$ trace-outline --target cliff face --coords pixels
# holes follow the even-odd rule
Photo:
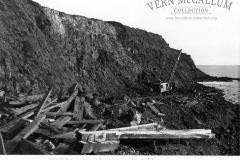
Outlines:
[[[157,77],[164,81],[168,81],[172,69],[179,53],[180,52],[170,47],[161,36],[138,29],[128,27],[116,22],[105,22],[100,20],[90,19],[80,16],[70,15],[50,9],[42,7],[38,4],[30,0],[0,0],[0,89],[10,92],[16,93],[39,92],[45,91],[49,86],[54,88],[57,91],[64,91],[75,82],[79,82],[82,86],[88,89],[101,94],[112,95],[124,94],[127,88],[139,88],[144,82],[153,80]],[[198,70],[190,56],[186,54],[182,54],[174,79],[180,81],[180,85],[188,85],[193,84],[195,79],[206,75]]]

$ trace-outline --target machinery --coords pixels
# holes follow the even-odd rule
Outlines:
[[[172,70],[170,77],[168,82],[160,83],[159,88],[161,93],[177,88],[178,88],[178,81],[172,81],[174,74],[178,65],[178,64],[182,51],[180,51],[179,55]]]

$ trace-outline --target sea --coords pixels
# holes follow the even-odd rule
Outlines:
[[[230,82],[198,82],[203,85],[213,87],[223,90],[224,96],[225,99],[235,104],[240,104],[240,81],[234,80]],[[240,78],[240,65],[232,66],[220,66],[202,65],[195,66],[205,73],[212,76],[219,77],[225,77],[236,78]]]

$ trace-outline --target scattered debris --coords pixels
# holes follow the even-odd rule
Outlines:
[[[160,112],[158,106],[164,106],[166,102],[160,102],[159,97],[133,98],[126,96],[119,99],[114,99],[111,104],[106,104],[100,101],[95,94],[90,93],[86,93],[82,90],[79,90],[79,84],[74,84],[69,90],[69,95],[67,99],[58,102],[58,98],[54,97],[51,89],[45,94],[16,97],[6,97],[8,106],[3,108],[5,113],[0,113],[0,118],[1,122],[6,121],[5,123],[1,123],[0,131],[9,142],[4,144],[0,133],[1,144],[0,149],[2,154],[13,154],[17,151],[26,154],[42,154],[46,155],[53,154],[64,154],[70,152],[76,154],[83,154],[113,151],[119,147],[121,140],[141,140],[154,141],[153,144],[155,144],[155,140],[172,139],[209,139],[215,136],[210,130],[199,129],[185,130],[169,130],[165,128],[163,119],[157,123],[149,123],[148,118],[156,116],[166,116]],[[180,99],[175,98],[171,103],[182,103],[183,100],[186,101],[186,106],[192,107],[199,102],[196,100],[187,102],[188,98]],[[20,103],[12,103],[16,101]]]

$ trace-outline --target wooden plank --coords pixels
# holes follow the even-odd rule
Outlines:
[[[73,149],[76,151],[82,154],[87,153],[91,153],[93,148],[93,145],[95,144],[83,141],[78,141],[75,148]]]
[[[27,105],[29,103],[18,101],[9,101],[9,104],[14,106],[23,105]]]
[[[40,124],[47,129],[48,129],[54,133],[56,134],[60,134],[61,133],[56,127],[52,126],[47,123],[43,122],[40,123]]]
[[[195,129],[193,130],[181,130],[153,131],[109,131],[105,130],[103,131],[83,132],[79,131],[77,134],[79,133],[81,136],[76,136],[78,137],[82,137],[82,140],[87,141],[88,141],[89,137],[92,137],[94,134],[94,140],[99,142],[102,141],[116,140],[123,139],[190,139],[188,138],[195,139],[207,139],[214,138],[215,136],[215,134],[213,134],[212,135],[211,130]]]
[[[70,116],[67,116],[63,117],[63,119],[56,123],[55,126],[60,129],[62,127],[69,122],[72,118]]]
[[[52,90],[50,89],[45,95],[38,107],[34,114],[34,119],[40,114],[47,100],[51,94]]]
[[[4,143],[1,132],[0,133],[0,155],[6,155],[5,147]]]
[[[31,104],[20,108],[13,111],[15,115],[19,115],[29,110],[36,108],[39,104],[40,103],[35,103],[37,104]]]
[[[36,108],[22,115],[11,121],[0,127],[0,132],[2,130],[6,127],[7,127],[12,124],[22,119],[25,119],[33,115],[35,110],[36,110]]]
[[[24,107],[22,107],[16,110],[14,110],[15,115],[19,115],[29,110],[36,108],[38,105],[39,107],[39,103],[35,103],[37,104],[31,104]],[[55,99],[54,99],[49,103],[48,103],[43,107],[45,108],[49,106],[58,100],[57,99],[56,97]]]
[[[46,115],[40,114],[36,119],[25,128],[15,137],[9,142],[7,146],[7,150],[5,150],[9,153],[12,153],[19,144],[22,139],[25,139],[31,134],[38,129],[40,122],[41,122],[45,119]]]
[[[16,136],[19,132],[29,124],[30,123],[26,120],[20,119],[22,120],[17,121],[17,122],[10,125],[6,127],[2,130],[2,134],[4,134],[6,138],[7,137],[12,137]]]
[[[147,106],[149,106],[156,114],[161,116],[165,116],[165,114],[160,113],[156,107],[152,104],[148,102],[147,101]]]
[[[36,108],[33,109],[25,113],[11,121],[10,121],[4,125],[0,127],[0,131],[4,130],[5,127],[7,127],[12,124],[22,119],[26,119],[33,115],[34,115],[34,111],[35,111],[38,109]],[[42,111],[42,112],[47,111],[48,107],[47,109],[43,110]],[[53,107],[56,107],[57,105],[61,105],[63,104],[58,104]],[[49,104],[50,106],[51,101]],[[46,108],[48,106],[47,104]],[[64,101],[63,103],[65,103]]]
[[[22,139],[20,143],[20,150],[23,154],[28,155],[50,155],[50,153],[42,148],[38,145],[32,142],[25,139]]]
[[[75,114],[73,113],[69,113],[71,112],[67,113],[63,113],[53,112],[48,112],[47,111],[46,116],[52,117],[61,116],[72,116]]]
[[[98,152],[105,152],[112,151],[116,150],[119,146],[120,142],[118,141],[106,141],[104,142],[100,142],[100,144],[106,144],[104,145],[106,146],[99,150],[101,151]]]
[[[33,101],[37,101],[43,99],[43,98],[45,94],[39,94],[37,95],[23,96],[22,96],[15,98],[19,101],[25,102],[28,101],[29,102]]]
[[[74,112],[73,119],[78,121],[82,120],[83,116],[83,106],[81,102],[80,103],[80,98],[77,96],[75,100],[74,107]]]
[[[156,129],[158,125],[157,123],[149,123],[151,124],[147,124],[134,126],[127,127],[117,128],[106,130],[109,131],[137,131],[142,129],[151,130],[156,130]]]
[[[37,95],[24,96],[14,97],[5,96],[5,98],[13,101],[20,101],[24,102],[29,101],[29,102],[33,101],[37,101],[42,99],[43,98],[45,94],[39,94]]]
[[[113,150],[117,149],[120,143],[119,141],[107,141],[101,142],[87,141],[89,142],[83,141],[78,141],[75,148],[73,149],[76,151],[82,154],[85,154],[93,152],[95,153],[102,152],[115,151]]]
[[[49,124],[53,126],[54,126],[64,118],[65,117],[60,117],[54,121]]]
[[[185,134],[179,134],[181,133],[173,134],[162,134],[164,133],[160,134],[142,133],[135,134],[131,133],[123,133],[125,134],[121,134],[120,139],[210,139],[215,137],[215,135],[213,134],[195,134],[197,133],[187,135]]]
[[[96,124],[103,123],[106,121],[104,120],[83,120],[81,121],[70,121],[66,124],[76,125],[81,124]]]
[[[57,139],[66,139],[75,138],[76,134],[76,132],[66,132],[68,133],[59,134],[52,136],[52,138]]]
[[[38,128],[34,133],[39,135],[50,136],[51,136],[51,131],[47,129],[43,128]]]
[[[78,93],[78,89],[76,89],[68,99],[66,102],[66,104],[65,102],[63,106],[60,110],[60,113],[62,113],[66,112],[70,105],[70,104],[75,97],[76,97]]]
[[[45,112],[50,110],[54,108],[61,107],[62,107],[68,102],[66,101],[59,103],[50,105],[50,106],[43,109],[42,112]]]
[[[100,124],[96,124],[88,131],[96,131],[102,126],[101,122]]]

